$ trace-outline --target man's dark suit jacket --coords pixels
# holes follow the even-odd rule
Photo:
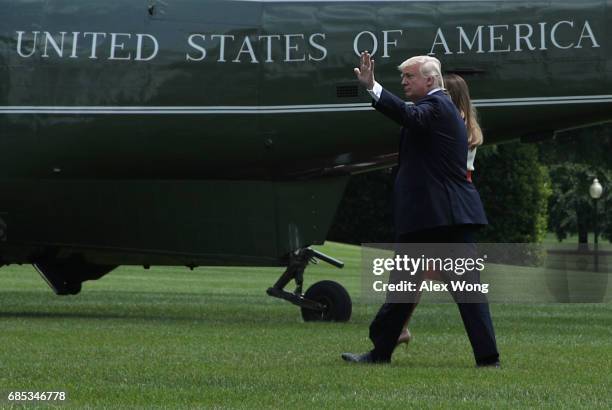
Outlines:
[[[438,91],[419,100],[413,105],[408,105],[401,99],[383,89],[379,102],[373,102],[373,107],[402,126],[399,150],[399,166],[394,187],[394,207],[396,235],[443,226],[467,224],[483,225],[488,223],[477,189],[467,179],[467,133],[465,124],[452,100],[442,91]]]

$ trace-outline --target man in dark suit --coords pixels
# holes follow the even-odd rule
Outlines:
[[[458,110],[444,90],[440,62],[432,56],[419,56],[408,59],[399,66],[405,95],[414,105],[408,105],[401,99],[382,88],[374,79],[374,61],[366,51],[361,56],[360,67],[355,69],[356,77],[372,96],[374,108],[402,126],[399,149],[399,166],[394,187],[394,206],[396,237],[397,243],[474,243],[474,232],[480,226],[488,224],[478,192],[467,179],[467,132],[465,124]],[[384,303],[370,326],[370,336],[375,348],[364,354],[343,353],[342,358],[350,362],[366,363],[389,362],[404,324],[416,306],[415,300],[410,303]],[[463,303],[453,294],[474,352],[477,366],[499,366],[499,357],[489,307],[485,297],[477,303]],[[471,281],[480,281],[477,274]]]

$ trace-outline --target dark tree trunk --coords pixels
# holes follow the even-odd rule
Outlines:
[[[582,225],[579,229],[578,235],[579,243],[584,244],[582,243],[587,244],[588,242],[588,230],[584,229],[584,228]]]
[[[587,251],[588,249],[588,232],[587,225],[583,223],[581,224],[579,223],[577,227],[578,233],[578,249],[580,250]]]

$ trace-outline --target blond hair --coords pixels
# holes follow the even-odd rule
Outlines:
[[[434,80],[434,87],[444,88],[444,81],[441,72],[441,63],[437,58],[423,55],[424,56],[415,56],[408,59],[403,62],[398,66],[398,70],[402,71],[406,68],[416,65],[420,65],[419,72],[425,77],[432,77]]]
[[[461,113],[464,119],[468,133],[468,145],[470,150],[483,144],[483,134],[478,121],[478,115],[476,110],[471,101],[468,85],[463,78],[456,74],[448,74],[444,76],[444,81],[446,85],[446,89],[454,103]]]

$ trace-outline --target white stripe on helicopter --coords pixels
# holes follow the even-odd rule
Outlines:
[[[0,114],[146,114],[150,115],[157,114],[279,114],[325,112],[340,112],[363,111],[373,109],[369,103],[353,103],[347,104],[294,105],[268,106],[154,106],[149,107],[141,106],[128,106],[124,107],[102,106],[0,106]],[[612,95],[593,95],[587,96],[534,97],[526,98],[478,99],[473,100],[476,107],[511,107],[584,104],[607,103],[612,102]]]

